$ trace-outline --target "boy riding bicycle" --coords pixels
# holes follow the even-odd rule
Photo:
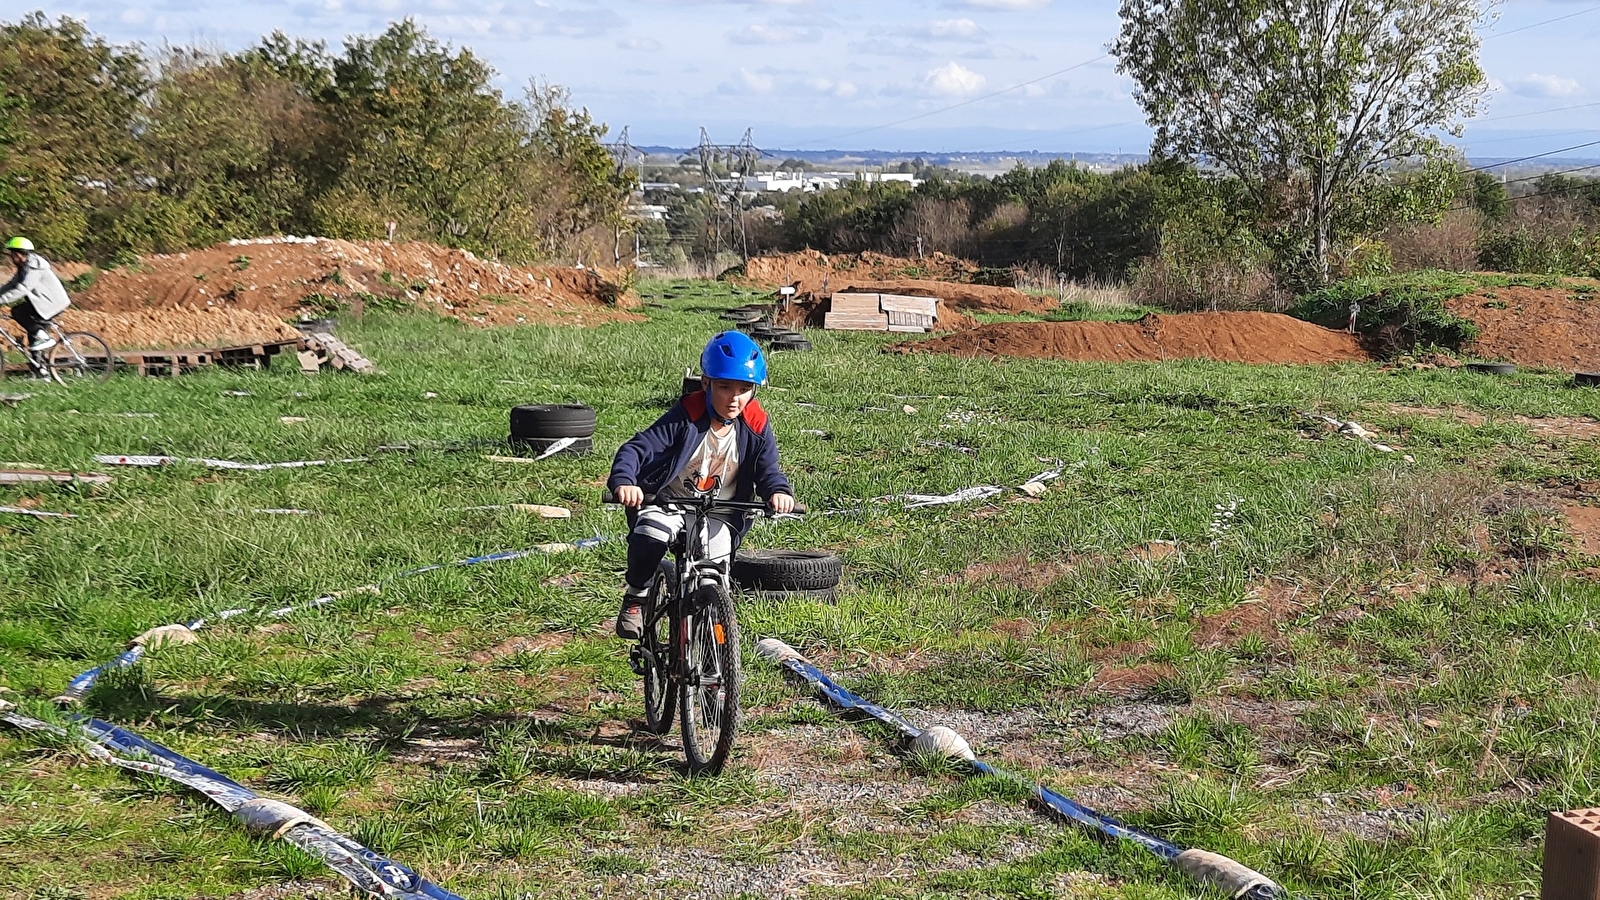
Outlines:
[[[9,281],[0,286],[0,306],[12,305],[11,315],[30,338],[29,350],[36,353],[53,347],[56,342],[45,330],[45,324],[71,305],[66,290],[46,259],[34,251],[34,244],[26,237],[13,237],[4,245],[16,270]]]
[[[720,499],[747,501],[762,495],[773,513],[789,513],[794,507],[793,490],[779,467],[778,446],[766,413],[754,399],[755,388],[767,382],[767,363],[755,342],[741,332],[723,332],[712,337],[701,354],[702,391],[687,395],[667,413],[618,449],[607,483],[619,503],[628,508],[629,530],[624,595],[615,630],[618,637],[637,640],[643,628],[643,603],[660,562],[684,525],[684,514],[643,506],[646,493],[665,499],[696,496],[715,489]],[[750,525],[750,517],[742,512],[715,515],[709,525],[708,547],[701,548],[706,558],[726,563]]]

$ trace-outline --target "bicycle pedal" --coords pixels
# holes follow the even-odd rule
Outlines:
[[[641,645],[636,644],[631,649],[629,655],[629,666],[635,675],[642,677],[654,666],[653,655]]]

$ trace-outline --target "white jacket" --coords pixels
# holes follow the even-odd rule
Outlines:
[[[64,287],[46,259],[37,253],[29,253],[27,261],[5,285],[0,285],[0,306],[10,306],[25,300],[31,300],[35,311],[41,318],[51,319],[70,306],[70,300]]]

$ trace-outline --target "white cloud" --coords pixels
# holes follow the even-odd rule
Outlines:
[[[741,67],[739,73],[741,81],[746,90],[754,93],[763,94],[770,93],[775,85],[772,76],[760,73]]]
[[[662,49],[662,45],[659,41],[648,38],[628,38],[617,42],[618,49],[643,52],[656,52]]]
[[[826,78],[813,78],[807,82],[809,86],[820,93],[839,98],[847,98],[855,96],[858,92],[858,88],[854,83],[847,81],[836,81]]]
[[[963,41],[982,40],[985,32],[976,22],[969,18],[950,19],[935,20],[918,30],[921,35],[931,39]]]
[[[1041,9],[1050,5],[1051,0],[957,0],[955,5],[959,6],[1006,11],[1019,11]]]
[[[945,65],[927,72],[923,81],[923,88],[926,93],[948,97],[965,97],[979,92],[987,82],[984,76],[955,62],[951,61]]]
[[[781,44],[818,41],[821,37],[820,32],[814,29],[798,29],[752,24],[726,35],[732,43],[753,45],[772,44]]]
[[[1574,79],[1557,76],[1534,73],[1523,78],[1510,80],[1516,94],[1525,96],[1547,98],[1569,97],[1582,93],[1582,86]]]

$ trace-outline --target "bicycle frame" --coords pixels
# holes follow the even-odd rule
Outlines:
[[[21,343],[5,328],[0,328],[0,334],[11,349],[21,354],[26,361],[29,367],[37,376],[48,379],[50,377],[48,364],[41,360],[40,356],[29,349],[25,344]],[[60,340],[59,328],[52,321],[45,323],[54,330],[56,339]],[[4,361],[0,361],[1,366]]]
[[[687,633],[686,625],[697,610],[692,608],[692,598],[701,587],[711,583],[730,590],[729,560],[721,563],[699,556],[709,544],[712,513],[720,509],[758,512],[766,509],[765,504],[758,502],[717,500],[714,488],[704,496],[655,502],[655,498],[647,498],[647,504],[685,514],[685,522],[670,551],[675,561],[675,579],[666,602],[646,611],[645,628],[647,633],[658,626],[662,617],[669,616],[669,651],[672,655],[670,675],[675,680],[688,679],[692,673],[688,672],[686,655],[683,651]]]

